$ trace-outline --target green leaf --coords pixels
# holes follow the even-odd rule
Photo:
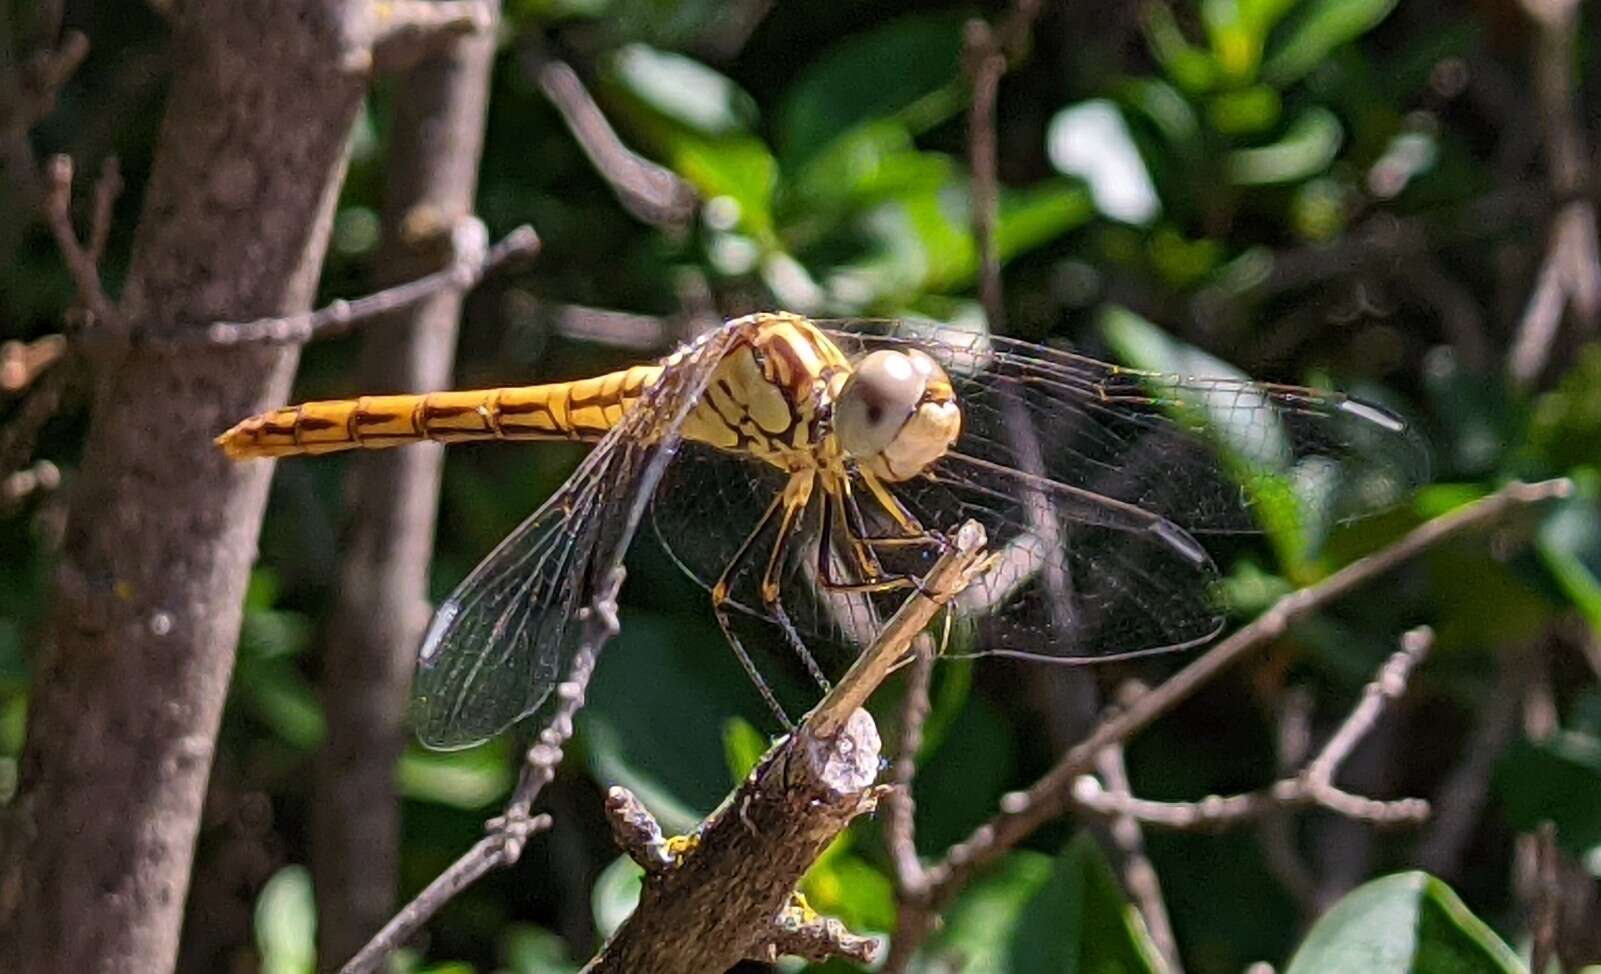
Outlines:
[[[554,932],[529,924],[518,924],[509,928],[501,938],[500,953],[507,974],[571,974],[580,968],[570,957],[566,942]]]
[[[731,80],[703,64],[678,54],[662,51],[639,42],[619,48],[606,63],[609,80],[658,113],[703,136],[720,137],[747,131],[757,117],[755,100]]]
[[[1593,632],[1601,638],[1601,511],[1590,499],[1575,497],[1559,502],[1542,521],[1538,534],[1538,551],[1560,587],[1578,609]]]
[[[1209,91],[1217,85],[1221,69],[1210,53],[1193,45],[1188,41],[1168,5],[1159,0],[1146,7],[1142,24],[1148,48],[1154,58],[1176,85],[1192,93]]]
[[[740,135],[708,140],[689,133],[679,133],[669,137],[668,155],[671,167],[693,185],[709,207],[733,203],[732,219],[725,221],[731,226],[738,226],[765,247],[776,247],[778,242],[773,222],[773,197],[777,182],[777,163],[765,145],[757,139]]]
[[[1334,49],[1359,37],[1384,20],[1397,4],[1397,0],[1311,0],[1300,7],[1290,25],[1279,36],[1263,64],[1262,75],[1270,83],[1283,87],[1303,77],[1324,61]]]
[[[723,743],[725,760],[733,782],[737,784],[748,776],[769,748],[770,742],[754,725],[740,717],[732,717],[723,722]]]
[[[1087,183],[1096,208],[1112,219],[1139,225],[1148,225],[1160,211],[1160,203],[1148,172],[1120,111],[1113,101],[1094,99],[1064,108],[1052,118],[1046,134],[1048,155],[1054,168],[1065,175],[1081,178]]]
[[[1373,880],[1347,895],[1317,922],[1291,960],[1285,974],[1344,974],[1358,970],[1367,974],[1522,974],[1524,968],[1515,955],[1481,920],[1471,914],[1453,891],[1441,881],[1422,872],[1405,872]]]
[[[1498,766],[1495,777],[1495,787],[1509,824],[1522,831],[1533,831],[1546,820],[1556,823],[1558,844],[1569,853],[1580,858],[1601,845],[1601,740],[1587,734],[1563,732],[1541,741],[1520,740],[1511,747]]]
[[[1226,135],[1244,135],[1262,132],[1276,125],[1280,118],[1281,102],[1278,92],[1270,86],[1257,84],[1246,88],[1220,93],[1214,96],[1208,106],[1208,117],[1214,129]]]
[[[864,123],[894,120],[916,133],[953,115],[963,103],[959,58],[964,15],[946,13],[905,17],[848,37],[801,71],[787,92],[778,114],[779,143],[786,167],[799,166],[811,157],[828,149],[832,143]]]
[[[642,891],[643,869],[625,854],[616,858],[601,872],[594,885],[591,896],[591,906],[596,928],[602,938],[610,937],[622,924],[637,906]]]
[[[1232,182],[1243,186],[1279,184],[1299,181],[1324,172],[1336,156],[1343,140],[1343,130],[1338,119],[1332,112],[1320,107],[1313,107],[1305,111],[1293,122],[1280,140],[1267,146],[1236,150],[1227,156],[1226,169]]]
[[[1032,852],[1014,852],[965,892],[947,915],[945,928],[927,950],[932,956],[962,957],[964,974],[1020,974],[1074,972],[1089,974],[1155,974],[1165,969],[1136,911],[1128,903],[1093,838],[1083,833],[1068,843],[1059,856],[1051,858]]]
[[[401,756],[397,771],[397,786],[403,797],[468,810],[483,809],[510,789],[515,777],[509,761],[509,737],[503,735],[478,747],[446,753],[411,747]]]
[[[261,974],[310,974],[315,970],[316,912],[311,876],[305,866],[291,865],[281,869],[266,882],[256,900],[254,916],[254,930]]]

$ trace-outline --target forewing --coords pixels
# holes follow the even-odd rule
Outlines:
[[[565,672],[582,630],[574,619],[624,556],[646,504],[678,447],[681,424],[734,334],[727,328],[712,332],[669,360],[661,378],[587,457],[567,483],[496,548],[440,606],[419,651],[412,713],[419,737],[427,746],[444,749],[465,747],[485,740],[537,709]]]
[[[853,357],[875,348],[917,346],[937,358],[952,378],[965,423],[958,451],[1002,467],[1034,472],[1053,482],[1133,505],[1196,533],[1259,531],[1272,498],[1293,494],[1294,516],[1314,526],[1345,520],[1394,504],[1427,477],[1428,463],[1420,438],[1387,410],[1337,393],[1239,379],[1190,377],[1124,368],[1056,349],[909,320],[870,322],[830,334]]]

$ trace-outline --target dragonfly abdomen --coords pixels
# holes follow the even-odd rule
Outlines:
[[[273,410],[246,419],[216,439],[230,458],[243,459],[390,447],[423,441],[450,443],[479,440],[597,440],[612,428],[660,374],[659,366],[640,366],[590,379],[542,385],[407,395],[367,396],[356,399],[312,402]]]

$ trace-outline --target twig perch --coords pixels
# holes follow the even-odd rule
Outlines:
[[[414,936],[434,914],[456,895],[492,870],[517,863],[529,838],[551,826],[549,815],[530,815],[531,806],[544,786],[552,780],[563,755],[562,748],[573,732],[573,717],[582,706],[599,650],[619,631],[615,601],[625,573],[619,567],[596,594],[591,605],[582,610],[580,642],[564,682],[555,689],[557,701],[553,716],[527,753],[519,781],[502,814],[486,822],[487,835],[445,870],[397,914],[340,969],[341,974],[365,974],[377,970],[386,957]]]
[[[607,803],[619,841],[646,870],[641,902],[585,971],[589,974],[629,971],[694,974],[724,970],[745,959],[768,960],[783,952],[817,959],[836,955],[866,959],[874,941],[850,935],[840,924],[815,915],[795,894],[797,884],[818,855],[853,818],[877,805],[880,739],[872,718],[861,706],[937,612],[985,566],[983,529],[971,521],[958,531],[953,544],[926,577],[921,590],[905,602],[857,662],[792,735],[771,749],[741,786],[686,840],[661,840],[659,829],[631,794],[614,787]]]

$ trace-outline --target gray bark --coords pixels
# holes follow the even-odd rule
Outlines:
[[[416,647],[429,617],[428,583],[443,454],[436,443],[401,450],[363,453],[354,458],[347,483],[349,517],[337,604],[326,648],[322,685],[329,736],[318,767],[313,810],[314,872],[318,898],[319,959],[325,969],[336,969],[376,932],[395,907],[400,822],[393,772],[405,742],[406,702]],[[381,284],[411,279],[441,269],[449,260],[450,230],[472,214],[493,50],[492,32],[468,36],[396,79]],[[417,392],[446,388],[451,376],[462,294],[447,290],[388,321],[374,323],[364,341],[359,383],[364,393]]]
[[[173,968],[195,837],[271,467],[264,462],[230,467],[210,439],[238,418],[282,401],[297,357],[292,348],[253,346],[166,354],[137,348],[97,362],[90,427],[57,580],[51,635],[40,651],[16,803],[7,811],[6,852],[0,867],[0,970],[156,972]],[[303,312],[312,299],[364,79],[345,68],[354,45],[349,9],[364,13],[365,4],[332,0],[185,0],[175,31],[173,86],[133,251],[120,315],[136,332],[172,339],[219,321]]]

